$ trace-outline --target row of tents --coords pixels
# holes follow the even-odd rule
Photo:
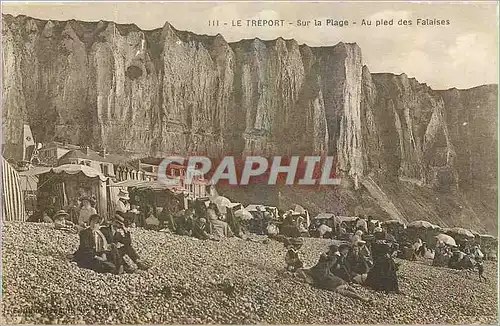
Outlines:
[[[7,221],[26,221],[28,217],[28,211],[33,212],[40,208],[53,207],[56,211],[70,204],[71,200],[83,196],[92,196],[96,201],[96,210],[105,217],[111,216],[114,211],[119,191],[123,187],[121,183],[116,183],[98,171],[88,166],[76,164],[67,164],[55,167],[35,167],[28,170],[19,172],[2,157],[2,161],[3,219]],[[159,182],[147,181],[149,189],[175,193],[168,186]],[[27,207],[26,202],[27,193],[34,194],[36,204],[31,207]],[[141,181],[137,180],[132,180],[139,189]]]

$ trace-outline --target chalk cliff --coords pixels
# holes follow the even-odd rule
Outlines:
[[[315,192],[295,188],[283,190],[284,200],[301,202],[313,211],[330,210],[345,214],[366,213],[407,220],[426,219],[446,225],[471,223],[471,227],[486,230],[496,226],[497,85],[489,85],[467,90],[436,91],[406,75],[372,74],[362,63],[361,49],[355,44],[340,43],[334,46],[314,48],[281,38],[271,41],[252,39],[228,44],[222,36],[202,36],[177,30],[167,23],[160,29],[145,32],[134,25],[121,25],[111,22],[45,21],[23,16],[3,15],[2,25],[3,47],[3,127],[4,145],[21,143],[19,129],[24,122],[30,124],[37,142],[60,140],[139,155],[158,156],[174,152],[181,154],[196,152],[217,156],[226,154],[301,155],[326,153],[335,157],[337,173],[345,179],[341,187],[327,191],[321,200],[312,196]],[[477,199],[482,188],[489,199]]]

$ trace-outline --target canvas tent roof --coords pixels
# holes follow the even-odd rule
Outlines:
[[[147,189],[156,190],[167,190],[171,191],[175,193],[179,193],[184,192],[182,188],[178,186],[168,185],[163,183],[159,181],[135,180],[126,180],[108,186],[111,187],[127,187]]]
[[[53,168],[49,167],[36,167],[27,171],[20,173],[20,175],[38,175],[47,173],[51,172],[57,174],[64,173],[72,175],[75,174],[82,173],[86,176],[90,178],[98,178],[102,181],[104,181],[108,178],[103,175],[103,174],[96,170],[90,167],[84,165],[74,164],[66,164]]]

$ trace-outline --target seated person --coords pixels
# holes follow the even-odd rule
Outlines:
[[[69,215],[66,211],[62,210],[60,210],[54,215],[53,219],[54,223],[54,228],[60,230],[74,232],[78,232],[78,231],[75,226],[71,221],[67,221],[66,219],[67,217],[68,219]]]
[[[100,273],[114,273],[119,274],[124,270],[118,268],[110,261],[111,249],[107,240],[100,230],[100,224],[102,219],[99,215],[95,214],[90,216],[89,221],[90,226],[82,230],[79,235],[80,243],[78,250],[74,254],[73,258],[79,267],[93,270]]]
[[[150,210],[150,213],[145,220],[145,225],[143,226],[147,229],[154,230],[158,230],[160,227],[160,220],[153,214],[153,210]]]
[[[193,208],[190,208],[181,212],[174,214],[173,221],[173,230],[176,234],[181,235],[191,235],[194,221],[194,216],[195,212]]]
[[[298,228],[300,233],[305,235],[305,234],[309,235],[309,233],[306,227],[306,219],[303,217],[305,216],[300,215],[297,219],[296,224]]]
[[[352,280],[352,279],[350,267],[347,261],[347,256],[350,250],[350,246],[346,244],[341,244],[339,247],[338,252],[339,254],[337,260],[337,264],[333,267],[332,272],[332,273],[341,278],[345,281],[351,284]]]
[[[139,256],[132,245],[132,240],[130,232],[125,225],[125,220],[122,215],[123,213],[117,211],[110,225],[101,227],[100,231],[103,233],[108,243],[116,245],[117,250],[117,254],[111,259],[117,267],[123,266],[126,272],[133,273],[135,270],[124,261],[123,257],[126,255],[136,264],[139,269],[146,270],[149,268],[146,264],[141,261]]]
[[[321,223],[321,225],[317,228],[318,234],[320,238],[331,238],[333,231],[333,229],[327,225],[323,223]]]
[[[368,286],[377,291],[393,292],[400,293],[398,280],[396,272],[399,266],[395,262],[391,254],[392,250],[392,244],[386,240],[386,233],[382,231],[375,233],[376,240],[372,245],[372,251],[374,262],[374,266],[368,273],[365,283]]]
[[[465,255],[464,253],[460,251],[457,247],[453,247],[451,255],[448,260],[448,267],[454,269],[460,269],[460,262],[463,258]]]
[[[372,300],[359,294],[356,289],[352,287],[345,281],[331,272],[332,269],[336,269],[333,267],[338,264],[338,259],[340,254],[337,246],[331,245],[328,252],[321,255],[317,264],[313,267],[309,269],[301,269],[298,275],[306,280],[306,282],[311,283],[321,289],[333,291],[345,296],[365,302],[370,303]]]
[[[279,229],[275,222],[271,221],[267,227],[266,230],[267,235],[270,236],[275,236],[279,234]]]
[[[361,230],[357,230],[353,236],[351,238],[351,242],[352,244],[356,243],[361,240],[363,240],[363,231]]]
[[[352,281],[359,284],[363,284],[367,277],[368,272],[373,266],[373,262],[370,251],[369,251],[364,240],[359,240],[358,242],[353,244],[347,255],[346,260],[351,277]]]
[[[132,227],[140,226],[140,212],[137,205],[131,205],[131,210],[126,213],[127,219],[129,221],[129,225]]]
[[[303,240],[300,238],[293,238],[288,241],[288,245],[286,246],[288,250],[285,257],[286,267],[287,271],[292,272],[296,272],[299,268],[303,268],[303,263],[300,259],[298,251],[299,251],[303,244]]]
[[[209,227],[211,231],[210,233],[213,235],[221,238],[226,237],[230,237],[234,236],[234,235],[227,222],[221,221],[219,218],[218,212],[216,209],[216,205],[212,203],[211,203],[207,211],[207,217],[209,224],[210,222]],[[213,208],[215,205],[215,209]]]
[[[36,212],[29,217],[27,221],[29,222],[48,223],[53,223],[52,219],[49,217],[47,211],[41,211],[43,212],[37,211],[39,212]]]
[[[205,218],[199,218],[194,224],[192,234],[192,236],[201,240],[207,240],[212,238],[210,234],[206,231],[207,226],[207,222]]]

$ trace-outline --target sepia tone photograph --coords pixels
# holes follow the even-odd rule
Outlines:
[[[498,89],[499,5],[497,1],[456,2],[352,1],[227,2],[205,1],[58,1],[2,1],[1,175],[2,195],[1,324],[192,324],[329,324],[333,325],[412,324],[498,325]]]

